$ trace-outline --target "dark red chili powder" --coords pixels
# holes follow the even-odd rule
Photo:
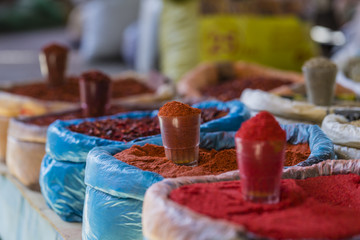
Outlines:
[[[286,146],[285,155],[285,159],[284,166],[293,166],[307,159],[311,153],[311,151],[308,143],[302,143],[300,144],[295,145],[291,144],[287,144]]]
[[[159,124],[158,117],[152,118],[130,119],[112,119],[100,120],[92,122],[86,121],[76,125],[71,125],[67,128],[72,131],[92,136],[118,141],[129,141],[139,137],[160,134],[160,128]],[[229,112],[213,108],[206,109],[201,109],[201,124],[224,116]],[[40,125],[46,125],[46,123],[42,123],[41,119],[37,120],[33,119]],[[54,117],[45,122],[50,123],[48,122],[57,120]],[[71,118],[66,118],[65,120]]]
[[[200,149],[199,152],[199,159],[198,166],[193,167],[176,165],[165,157],[164,147],[150,144],[147,144],[142,147],[135,145],[128,149],[114,155],[114,157],[126,163],[147,171],[151,171],[159,174],[166,178],[173,178],[183,176],[215,175],[234,170],[237,170],[236,153],[234,149],[228,149],[219,151]]]
[[[236,133],[236,137],[251,141],[286,141],[286,132],[281,128],[279,124],[273,116],[269,113],[265,111],[262,111],[255,116],[248,120],[243,123],[240,128]]]
[[[80,98],[78,78],[74,77],[69,77],[65,79],[65,84],[62,85],[55,88],[49,88],[47,84],[42,82],[38,83],[26,84],[12,87],[4,91],[19,95],[31,97],[42,100],[51,101],[79,102]],[[154,93],[154,90],[150,88],[145,84],[139,81],[134,78],[127,77],[120,80],[114,81],[112,85],[112,98],[121,98],[141,94]]]
[[[218,82],[216,85],[210,85],[200,90],[202,94],[207,97],[214,97],[219,100],[224,101],[228,101],[234,99],[239,98],[244,90],[248,88],[253,89],[259,89],[265,91],[269,91],[276,88],[284,85],[288,85],[292,83],[292,81],[283,79],[285,80],[275,78],[257,76],[245,77],[242,78],[223,81]]]
[[[180,102],[174,101],[170,101],[172,102],[169,102],[164,105],[159,109],[158,116],[170,117],[179,116],[186,116],[200,114],[201,112],[201,110],[196,108],[192,108],[192,107],[186,104]]]
[[[281,183],[281,201],[276,204],[258,204],[244,201],[241,194],[241,181],[219,182],[206,184],[202,183],[183,186],[171,192],[170,199],[199,213],[215,219],[223,219],[244,226],[247,230],[260,236],[276,239],[344,239],[360,235],[360,176],[354,174],[340,175],[324,176],[302,180],[285,179]]]

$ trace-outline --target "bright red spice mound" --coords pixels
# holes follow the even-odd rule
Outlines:
[[[340,239],[349,238],[360,234],[360,176],[354,174],[342,175],[325,176],[300,180],[287,179],[281,181],[281,201],[277,204],[265,205],[267,204],[257,204],[244,201],[241,195],[241,181],[222,182],[206,184],[203,183],[184,186],[171,192],[170,199],[197,212],[211,217],[217,219],[224,219],[231,222],[242,225],[249,231],[263,237],[270,237],[276,239]]]
[[[236,134],[236,137],[252,141],[277,141],[275,140],[286,141],[286,132],[281,128],[279,124],[273,116],[269,113],[265,111],[262,111],[255,116],[248,120],[244,122]]]
[[[177,116],[189,116],[199,114],[201,113],[201,110],[196,108],[192,108],[192,107],[186,104],[180,102],[174,101],[172,101],[165,104],[159,109],[158,116],[172,117]]]

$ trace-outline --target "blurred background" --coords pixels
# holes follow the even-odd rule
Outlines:
[[[330,57],[339,62],[359,54],[360,41],[359,37],[358,10],[359,1],[355,0],[175,0],[0,0],[0,82],[21,82],[42,78],[38,60],[38,53],[45,44],[55,42],[64,44],[70,47],[72,51],[68,68],[68,74],[78,74],[89,69],[98,69],[112,75],[126,69],[133,69],[141,73],[147,73],[155,69],[176,81],[200,62],[231,60],[245,60],[284,69],[299,71],[304,61],[313,56],[320,55]]]

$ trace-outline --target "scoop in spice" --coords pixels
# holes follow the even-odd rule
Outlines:
[[[330,106],[332,103],[334,94],[335,86],[335,82],[337,71],[337,66],[332,62],[328,59],[321,57],[309,59],[303,66],[302,69],[304,76],[305,80],[307,97],[309,102],[317,105],[326,106]]]
[[[69,49],[65,46],[55,43],[54,43],[44,46],[39,56],[41,71],[43,76],[47,78],[48,84],[49,86],[54,87],[64,84],[65,80],[65,73],[67,65],[67,61],[68,53]]]
[[[158,114],[160,125],[161,134],[167,159],[172,161],[176,164],[193,166],[197,164],[199,156],[200,128],[200,118],[201,110],[199,109],[193,108],[188,105],[176,101],[172,101],[161,107]]]
[[[282,170],[284,163],[284,156],[286,140],[286,132],[280,126],[273,116],[269,113],[264,111],[243,123],[241,127],[235,135],[235,139],[238,165],[241,179],[243,179],[242,184],[242,193],[245,200],[250,201],[270,204],[277,203],[280,199],[280,182]]]
[[[96,117],[106,115],[110,108],[111,90],[111,80],[108,76],[101,72],[97,71],[90,71],[82,74],[79,80],[80,98],[81,103],[81,107],[83,111],[83,114],[87,117]]]

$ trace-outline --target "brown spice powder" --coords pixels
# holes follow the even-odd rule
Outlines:
[[[187,116],[199,114],[201,113],[201,110],[196,108],[192,108],[192,107],[186,104],[180,102],[174,101],[172,101],[165,104],[159,109],[158,116],[172,117],[179,116]]]
[[[293,166],[301,162],[306,160],[309,156],[311,152],[310,149],[309,144],[307,143],[303,143],[295,145],[291,144],[287,144],[286,149],[285,155],[285,159],[284,166]]]
[[[149,171],[157,173],[166,178],[172,178],[186,176],[215,175],[238,169],[236,158],[236,149],[228,149],[217,151],[213,149],[212,150],[200,149],[199,152],[199,159],[198,166],[194,167],[176,165],[170,161],[165,156],[164,147],[151,144],[147,144],[142,146],[135,145],[128,149],[114,155],[114,157],[128,164],[139,168],[145,171]],[[310,154],[310,149],[307,143],[293,145],[288,143],[286,147],[285,166],[292,166],[307,159]]]
[[[198,166],[194,167],[176,165],[170,161],[165,156],[164,147],[150,144],[147,144],[142,147],[135,145],[128,149],[114,155],[114,157],[126,163],[137,167],[143,170],[157,173],[166,178],[173,178],[183,176],[215,175],[238,169],[236,159],[236,153],[235,149],[226,149],[221,151],[200,149],[199,154],[199,161]]]

